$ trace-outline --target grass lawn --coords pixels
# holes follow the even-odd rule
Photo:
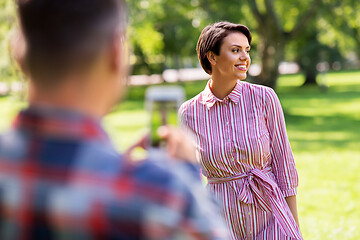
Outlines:
[[[291,81],[295,83],[297,76],[280,78],[279,94],[284,110],[287,123],[288,133],[295,157],[300,179],[300,186],[298,190],[298,207],[303,235],[307,239],[360,239],[360,207],[359,202],[360,190],[360,77],[359,73],[334,73],[327,76],[326,80],[330,87],[327,92],[322,92],[316,88],[296,88],[289,86]]]
[[[324,80],[329,87],[326,92],[316,87],[299,87],[304,79],[299,75],[285,75],[280,77],[279,81],[278,94],[283,106],[290,140],[295,157],[300,179],[300,185],[298,191],[298,207],[302,232],[305,239],[320,240],[334,239],[341,240],[360,239],[360,206],[359,202],[360,192],[360,72],[339,72],[326,74]],[[146,132],[147,117],[144,107],[143,98],[145,87],[136,87],[129,89],[126,100],[120,105],[115,107],[112,113],[104,119],[104,124],[119,149],[123,150]],[[0,132],[8,127],[17,110],[25,105],[15,97],[0,97]],[[199,81],[184,84],[189,99],[203,89],[207,81]]]

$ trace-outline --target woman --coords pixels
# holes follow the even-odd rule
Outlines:
[[[199,60],[203,68],[211,77],[205,89],[199,94],[182,105],[179,111],[179,115],[183,126],[194,135],[203,173],[208,178],[208,187],[210,191],[221,204],[223,212],[233,239],[302,239],[298,224],[298,219],[296,205],[296,190],[298,183],[298,176],[286,131],[282,109],[279,101],[274,91],[270,88],[256,85],[241,81],[246,78],[250,63],[251,34],[247,26],[225,22],[218,22],[204,28],[198,40],[197,51]]]

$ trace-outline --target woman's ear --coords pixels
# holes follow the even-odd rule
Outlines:
[[[207,52],[207,58],[211,65],[216,65],[216,60],[215,55],[212,51],[208,51],[210,52]]]

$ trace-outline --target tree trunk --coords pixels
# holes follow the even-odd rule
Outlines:
[[[353,36],[354,41],[355,39],[356,48],[355,52],[357,57],[357,60],[360,61],[360,28],[356,27],[355,27],[351,28],[354,38]]]
[[[356,50],[356,54],[358,62],[360,62],[360,40],[358,40],[360,39],[356,40],[356,47],[357,45]]]
[[[276,30],[265,26],[259,31],[259,35],[260,41],[258,51],[261,58],[261,72],[259,76],[255,77],[252,81],[254,83],[264,85],[270,87],[274,89],[276,88],[277,79],[279,75],[279,71],[278,70],[280,63],[284,56],[284,51],[286,43],[286,40],[276,32]]]
[[[276,88],[277,77],[279,76],[278,68],[284,56],[285,45],[290,41],[302,34],[303,30],[314,16],[319,5],[323,1],[319,0],[312,0],[309,4],[310,7],[299,16],[296,23],[291,31],[284,31],[280,21],[280,19],[275,10],[274,1],[270,0],[261,1],[264,3],[265,11],[260,9],[257,2],[260,1],[248,0],[247,1],[258,25],[258,32],[260,40],[259,53],[261,59],[262,71],[258,77],[254,78],[253,82],[272,87],[272,88]]]
[[[304,81],[303,86],[308,85],[317,85],[317,83],[316,78],[318,74],[316,70],[309,70],[305,72],[305,83]]]

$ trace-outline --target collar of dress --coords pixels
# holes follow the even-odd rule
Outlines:
[[[240,102],[240,96],[241,96],[244,83],[239,80],[237,82],[234,88],[224,99],[220,99],[215,96],[211,91],[210,86],[211,78],[207,83],[206,87],[205,88],[202,93],[202,103],[205,104],[208,110],[218,102],[227,104],[231,101],[237,104]]]

